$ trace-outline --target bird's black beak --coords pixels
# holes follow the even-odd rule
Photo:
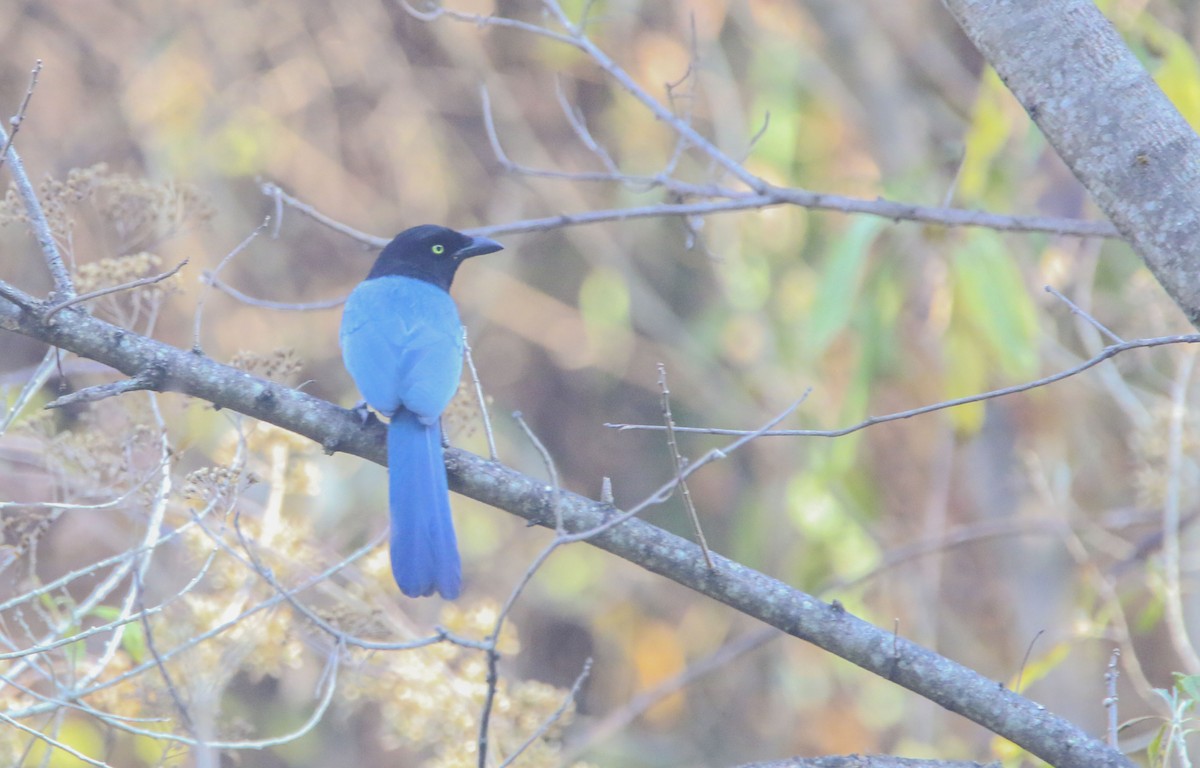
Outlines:
[[[467,245],[457,251],[454,255],[460,259],[497,252],[504,248],[501,244],[491,239],[483,237],[473,237]]]

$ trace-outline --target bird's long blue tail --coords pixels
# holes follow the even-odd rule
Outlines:
[[[402,409],[390,421],[387,432],[389,479],[389,506],[391,522],[390,554],[394,578],[403,593],[411,597],[427,596],[437,592],[447,599],[457,598],[461,589],[461,566],[451,514],[440,427],[437,423],[425,426],[412,412]]]

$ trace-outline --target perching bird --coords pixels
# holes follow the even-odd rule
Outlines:
[[[387,433],[391,561],[394,578],[405,596],[427,596],[437,592],[447,600],[458,597],[461,587],[461,567],[450,510],[446,472],[443,457],[440,417],[458,389],[463,357],[463,328],[449,289],[459,265],[468,257],[500,251],[502,246],[491,239],[468,236],[444,227],[423,224],[402,232],[383,249],[367,278],[352,291],[346,302],[339,335],[344,364],[368,405],[389,418]]]

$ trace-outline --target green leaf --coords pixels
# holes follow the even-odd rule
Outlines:
[[[1184,675],[1176,672],[1175,677],[1175,682],[1176,688],[1182,692],[1187,698],[1194,702],[1200,700],[1200,675]]]
[[[1036,337],[1037,333],[1037,314],[1032,298],[1019,269],[1014,254],[1008,252],[1001,237],[993,232],[978,230],[970,235],[954,253],[952,266],[955,294],[954,322],[967,324],[986,341],[991,360],[1007,377],[1028,378],[1035,375],[1037,367]]]
[[[812,357],[820,356],[849,322],[854,312],[860,292],[870,247],[886,224],[882,219],[858,218],[837,242],[824,264],[812,311],[807,323],[806,336],[808,351]]]
[[[147,657],[145,633],[142,624],[138,622],[128,622],[118,629],[122,631],[122,646],[130,656],[135,663],[142,663]],[[114,606],[97,606],[90,611],[90,615],[94,616],[105,622],[111,622],[120,618],[120,610]]]
[[[965,137],[964,157],[958,174],[957,193],[962,200],[974,203],[984,197],[998,159],[1018,126],[1027,126],[1028,120],[994,70],[988,67],[981,78],[970,126]]]
[[[1166,734],[1167,726],[1164,725],[1157,731],[1147,747],[1147,755],[1149,759],[1150,766],[1155,767],[1162,765],[1163,757],[1163,739]]]

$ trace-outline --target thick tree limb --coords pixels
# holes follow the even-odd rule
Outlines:
[[[1092,0],[944,0],[945,5],[1107,216],[1127,240],[1194,325],[1200,327],[1200,139],[1158,87]]]
[[[829,604],[714,553],[711,570],[697,545],[635,518],[604,531],[589,542],[824,649],[907,688],[1007,738],[1059,768],[1131,766],[1121,754],[1079,730],[1075,725],[994,681],[903,638],[850,615],[837,603]],[[345,451],[379,463],[385,463],[385,428],[377,422],[364,427],[356,414],[328,402],[104,322],[74,307],[47,318],[51,304],[30,311],[0,300],[0,328],[25,335],[113,367],[151,389],[184,393],[312,438],[330,451]],[[593,529],[617,513],[611,505],[557,489],[504,465],[454,448],[446,453],[452,489],[553,530],[557,511],[568,534]]]

